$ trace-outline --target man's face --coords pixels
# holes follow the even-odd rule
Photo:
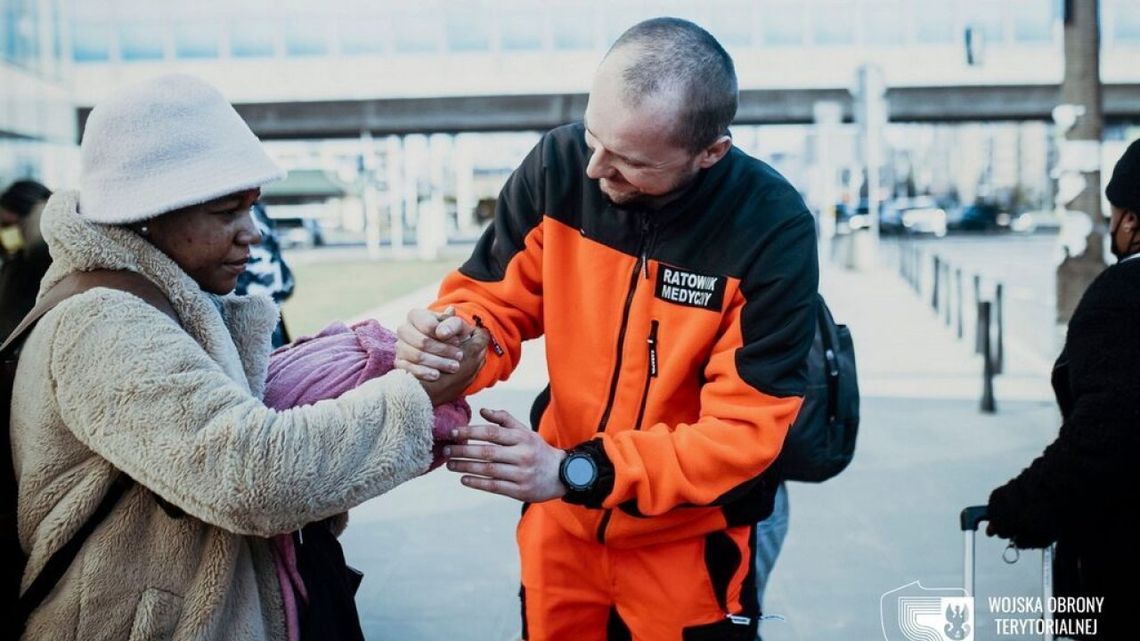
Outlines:
[[[16,213],[0,207],[0,227],[5,227],[19,224],[22,220]]]
[[[636,107],[630,106],[624,98],[621,72],[624,67],[623,53],[619,51],[611,54],[598,70],[594,80],[585,114],[585,142],[592,152],[586,171],[589,178],[597,180],[604,195],[617,205],[652,203],[681,189],[693,179],[701,168],[701,153],[695,154],[673,143],[671,133],[676,125],[675,102],[660,96],[649,96]]]

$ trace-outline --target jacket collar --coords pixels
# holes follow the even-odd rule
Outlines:
[[[41,294],[71,272],[101,269],[122,269],[134,271],[148,278],[165,293],[179,316],[183,327],[226,372],[230,377],[259,394],[270,347],[270,337],[277,318],[276,307],[267,297],[221,296],[220,312],[214,296],[203,291],[175,262],[133,231],[125,227],[93,223],[79,216],[79,199],[77,191],[63,191],[52,196],[43,212],[42,229],[54,261],[41,283]]]

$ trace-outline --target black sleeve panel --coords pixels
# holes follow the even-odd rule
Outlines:
[[[806,381],[806,361],[814,335],[816,323],[816,295],[818,288],[819,271],[814,220],[794,191],[790,190],[770,206],[781,208],[797,206],[802,213],[791,218],[769,232],[754,254],[755,258],[741,282],[741,290],[746,302],[742,311],[743,347],[734,355],[741,379],[760,392],[777,397],[804,396]]]
[[[460,273],[475,280],[485,282],[495,282],[503,279],[510,261],[523,249],[526,236],[543,221],[543,150],[550,140],[548,134],[530,151],[522,163],[512,174],[504,186],[497,201],[494,220],[480,238],[471,256],[459,269]]]

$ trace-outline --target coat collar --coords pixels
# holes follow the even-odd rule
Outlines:
[[[164,292],[179,316],[184,329],[231,378],[259,394],[263,384],[272,331],[277,319],[277,309],[270,299],[261,296],[241,297],[231,295],[220,298],[220,306],[215,303],[219,298],[205,292],[172,260],[135,232],[125,227],[92,223],[79,215],[78,192],[66,191],[52,195],[44,211],[41,226],[54,261],[41,283],[42,293],[71,272],[101,269],[124,269],[134,271],[148,278]]]

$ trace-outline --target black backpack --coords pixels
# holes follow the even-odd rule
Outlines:
[[[846,325],[837,325],[822,297],[817,295],[817,316],[815,337],[809,354],[807,386],[802,408],[790,430],[775,465],[781,479],[817,483],[829,479],[843,471],[853,458],[859,422],[859,397],[854,348],[850,332]]]
[[[0,347],[0,420],[4,427],[0,443],[0,622],[0,641],[17,640],[22,634],[27,617],[48,595],[65,573],[85,541],[109,513],[134,480],[120,472],[93,513],[69,541],[49,557],[43,569],[24,593],[19,592],[27,558],[20,545],[17,527],[17,486],[13,466],[10,427],[10,415],[14,380],[22,343],[38,320],[59,303],[69,297],[96,287],[114,288],[132,293],[179,322],[177,315],[161,290],[145,277],[130,271],[100,270],[70,274],[49,290]]]

